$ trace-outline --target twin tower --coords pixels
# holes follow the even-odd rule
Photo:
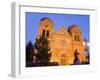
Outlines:
[[[71,25],[67,28],[69,29],[65,29],[62,25],[62,27],[56,31],[54,31],[54,25],[51,19],[44,17],[46,18],[42,18],[39,23],[38,28],[38,33],[37,37],[44,36],[48,37],[50,50],[52,53],[51,62],[58,62],[60,66],[61,65],[68,65],[73,64],[75,58],[74,55],[75,50],[77,50],[80,55],[78,55],[80,62],[81,64],[81,62],[85,62],[86,60],[85,53],[85,49],[83,43],[82,34],[78,26],[76,25]]]

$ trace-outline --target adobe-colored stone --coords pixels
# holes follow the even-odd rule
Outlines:
[[[52,53],[51,62],[58,62],[60,66],[61,65],[66,65],[73,64],[74,58],[74,52],[77,48],[77,52],[78,51],[80,55],[78,56],[80,61],[81,62],[86,61],[85,53],[84,49],[85,51],[83,43],[82,34],[78,26],[76,25],[71,25],[67,28],[69,29],[66,29],[62,26],[59,30],[55,31],[54,30],[54,25],[52,21],[53,20],[51,20],[48,18],[42,18],[40,22],[39,23],[38,29],[38,33],[37,37],[39,37],[43,35],[48,36],[50,50]]]

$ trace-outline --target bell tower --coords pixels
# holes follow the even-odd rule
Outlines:
[[[49,37],[53,31],[53,22],[48,18],[45,17],[41,19],[38,25],[38,37],[42,36]]]
[[[85,48],[83,44],[83,40],[81,32],[78,26],[76,25],[70,25],[68,29],[68,30],[72,37],[72,43],[73,47],[72,45],[73,49],[73,53],[75,53],[76,49],[79,54],[78,57],[80,61],[81,62],[85,62],[86,60],[85,53],[84,55],[85,51]]]

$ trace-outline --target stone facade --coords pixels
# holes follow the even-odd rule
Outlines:
[[[74,53],[76,49],[77,49],[77,50],[79,53],[78,57],[79,57],[80,62],[86,61],[84,48],[82,36],[81,34],[82,34],[78,26],[76,25],[71,25],[67,28],[69,29],[66,29],[62,26],[59,30],[55,31],[54,30],[54,26],[52,20],[51,20],[48,18],[42,18],[39,23],[38,29],[38,33],[37,37],[38,37],[43,35],[48,37],[49,42],[49,46],[52,53],[51,62],[58,62],[60,66],[61,65],[66,65],[73,64],[74,58]]]

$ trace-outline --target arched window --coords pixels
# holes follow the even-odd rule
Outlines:
[[[77,41],[77,39],[76,35],[74,35],[75,41]]]
[[[45,28],[42,33],[42,36],[45,36]]]
[[[75,41],[80,41],[80,36],[78,35],[74,35]]]
[[[80,41],[80,38],[78,34],[77,37],[77,41]]]
[[[75,41],[80,41],[80,36],[78,35],[74,35]]]
[[[47,33],[46,36],[49,37],[49,31],[47,29]]]

